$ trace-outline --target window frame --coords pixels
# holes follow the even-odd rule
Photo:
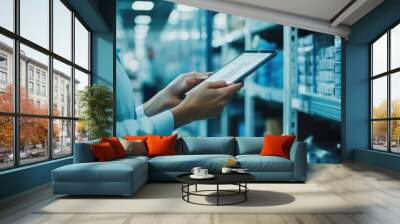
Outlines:
[[[369,52],[369,115],[369,148],[370,150],[382,152],[394,154],[400,154],[400,152],[392,152],[392,138],[391,134],[392,128],[392,121],[400,121],[400,117],[392,117],[392,112],[391,103],[392,105],[391,96],[391,82],[392,76],[399,72],[400,72],[400,67],[395,68],[391,69],[391,32],[393,28],[400,25],[400,21],[397,21],[380,34],[368,44]],[[385,118],[373,118],[373,81],[382,77],[386,77],[387,93],[387,103],[386,107],[387,112]],[[385,72],[379,74],[373,75],[373,44],[378,40],[386,34],[387,36],[387,64],[387,68]],[[387,146],[385,151],[374,148],[373,123],[377,121],[387,121],[387,133],[386,144]]]
[[[71,105],[75,104],[75,90],[74,86],[75,78],[75,69],[87,74],[89,78],[88,86],[92,85],[91,51],[92,47],[91,43],[92,31],[75,10],[64,0],[59,0],[67,9],[71,11],[71,59],[67,59],[53,51],[53,31],[54,33],[53,24],[54,19],[53,16],[53,0],[48,0],[49,8],[49,45],[48,49],[39,45],[20,35],[20,0],[14,0],[13,3],[14,16],[13,21],[14,30],[12,31],[0,26],[0,35],[7,37],[12,39],[14,47],[12,56],[13,60],[12,68],[14,81],[14,87],[13,112],[4,112],[0,111],[0,116],[9,117],[13,118],[13,166],[0,168],[0,172],[40,163],[52,160],[56,160],[72,156],[74,151],[76,121],[80,118],[75,116],[75,108],[72,106],[70,116],[59,116],[53,115],[53,59],[57,60],[71,67],[71,90],[72,94]],[[20,45],[22,44],[48,56],[48,81],[46,97],[48,97],[48,111],[46,115],[21,113],[20,108]],[[49,143],[47,147],[48,153],[47,157],[40,161],[25,164],[21,164],[20,157],[20,119],[25,117],[28,118],[43,118],[47,119],[48,125],[48,131],[47,142]],[[57,120],[62,120],[71,121],[71,154],[59,156],[54,156],[53,137],[53,122]],[[88,70],[75,63],[75,18],[81,23],[88,32]],[[36,70],[33,70],[34,80],[36,79],[35,74]],[[27,80],[29,80],[29,74],[26,73]]]

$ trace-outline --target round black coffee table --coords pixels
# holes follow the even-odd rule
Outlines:
[[[201,205],[215,205],[219,206],[228,205],[232,205],[244,202],[247,200],[247,193],[249,190],[247,186],[247,183],[254,181],[255,177],[251,174],[235,173],[224,174],[220,173],[213,174],[215,177],[211,179],[194,179],[190,177],[191,173],[187,174],[178,175],[177,180],[182,183],[182,199],[189,203]],[[190,196],[216,197],[216,204],[205,204],[194,202],[190,200]],[[229,203],[221,203],[221,197],[231,197],[234,196],[240,196],[239,200]],[[217,189],[213,190],[198,190],[197,185],[215,185]],[[228,190],[220,189],[220,185],[234,185],[238,186],[237,190]],[[190,192],[190,186],[195,186],[195,190]],[[205,194],[210,192],[214,192],[216,194]]]

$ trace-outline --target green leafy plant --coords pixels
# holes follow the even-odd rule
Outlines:
[[[110,130],[112,125],[113,103],[113,95],[109,88],[104,85],[100,84],[96,84],[89,87],[87,87],[79,93],[79,104],[81,111],[81,118],[86,126],[87,126],[89,139],[95,139],[103,137],[110,136]]]

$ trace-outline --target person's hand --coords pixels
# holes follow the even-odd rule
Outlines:
[[[172,112],[174,116],[175,124],[175,128],[187,123],[197,120],[219,116],[223,110],[225,106],[235,93],[243,87],[243,83],[240,83],[228,85],[224,81],[208,82],[207,81],[203,83],[189,94],[186,97],[179,105],[172,109]]]
[[[163,89],[148,101],[144,104],[144,108],[146,116],[151,116],[158,113],[162,112],[164,110],[175,107],[182,102],[184,94],[191,89],[209,77],[213,73],[207,73],[189,72],[191,73],[181,74],[176,78]]]

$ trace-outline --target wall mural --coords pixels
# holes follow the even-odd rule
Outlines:
[[[336,163],[341,161],[341,134],[342,42],[340,37],[298,29],[294,29],[296,39],[289,43],[284,42],[285,29],[283,26],[216,12],[165,2],[155,3],[150,13],[128,9],[124,0],[119,0],[117,6],[117,133],[124,134],[125,130],[122,123],[135,118],[135,107],[144,103],[180,74],[192,71],[215,71],[238,55],[246,49],[275,49],[278,53],[274,59],[260,68],[255,73],[245,80],[244,88],[235,96],[219,117],[190,123],[174,131],[183,136],[262,136],[266,134],[296,134],[299,140],[307,142],[309,147],[308,160],[314,163]],[[289,56],[296,61],[296,68],[284,74],[284,50],[290,43],[298,49]],[[284,82],[286,74],[290,76],[291,84],[287,87]],[[291,102],[284,101],[284,96],[289,93],[292,95]],[[284,117],[284,108],[289,108],[291,112],[288,117]],[[285,122],[286,118],[291,122]]]

